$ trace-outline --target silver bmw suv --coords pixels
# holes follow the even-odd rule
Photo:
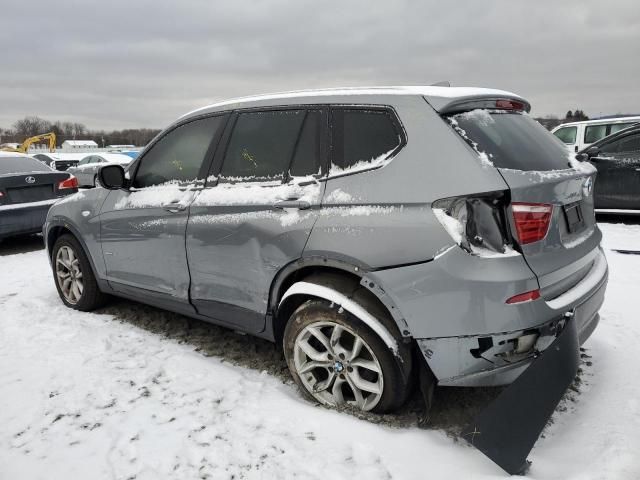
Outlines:
[[[399,407],[420,378],[423,387],[505,385],[515,380],[572,323],[582,344],[597,325],[608,273],[593,209],[594,170],[569,159],[565,147],[527,114],[531,106],[520,96],[500,90],[441,87],[391,87],[306,91],[236,99],[208,106],[184,115],[155,138],[126,172],[118,165],[104,166],[99,173],[100,188],[81,192],[56,203],[49,211],[44,233],[57,289],[65,305],[83,311],[93,310],[114,294],[255,335],[281,344],[294,380],[308,397],[330,406],[347,404],[366,411],[386,412]]]

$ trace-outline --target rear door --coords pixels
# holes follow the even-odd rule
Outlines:
[[[297,107],[288,109],[254,110],[237,113],[231,121],[205,188],[191,205],[186,241],[191,281],[191,301],[199,313],[248,331],[257,332],[263,330],[270,288],[274,275],[284,266],[300,257],[316,219],[325,184],[321,179],[326,173],[326,146],[327,116],[325,108]]]
[[[590,158],[590,162],[598,169],[598,177],[595,187],[595,207],[601,209],[640,209],[640,130],[625,135],[599,145],[599,152],[594,156]]]
[[[476,110],[453,116],[478,151],[486,153],[489,159],[500,172],[510,188],[511,199],[510,216],[514,238],[518,238],[517,228],[513,220],[513,209],[527,208],[535,212],[551,212],[546,233],[542,239],[521,245],[524,258],[538,278],[543,295],[553,296],[553,289],[565,287],[585,272],[595,257],[601,238],[601,234],[595,222],[592,186],[595,179],[595,169],[588,165],[573,163],[577,168],[570,168],[570,155],[540,124],[527,115],[519,112]]]

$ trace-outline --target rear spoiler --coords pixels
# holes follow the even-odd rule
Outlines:
[[[504,96],[489,95],[483,96],[464,96],[455,98],[440,96],[425,96],[425,100],[440,114],[453,114],[476,109],[507,110],[530,112],[531,106],[525,99],[516,95],[505,92]]]

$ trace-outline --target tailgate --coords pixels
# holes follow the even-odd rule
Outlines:
[[[508,216],[514,240],[518,239],[524,258],[539,281],[541,294],[547,301],[555,298],[573,287],[588,274],[598,254],[601,234],[595,223],[593,192],[595,169],[572,159],[560,141],[524,112],[518,109],[504,110],[478,108],[445,116],[456,132],[467,141],[485,163],[491,163],[501,174],[509,187],[511,200]]]
[[[541,240],[520,246],[526,261],[538,278],[542,296],[548,300],[555,298],[575,285],[587,275],[596,257],[602,236],[596,225],[593,198],[593,184],[595,180],[595,172],[570,169],[561,171],[524,171],[505,169],[499,169],[510,188],[512,203],[534,203],[549,204],[553,207],[547,235]],[[512,222],[514,215],[508,215]],[[515,232],[515,224],[511,230]]]

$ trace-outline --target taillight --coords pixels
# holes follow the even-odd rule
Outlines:
[[[517,254],[511,247],[510,237],[506,227],[505,206],[508,202],[505,192],[493,192],[476,196],[464,197],[456,197],[438,200],[431,204],[434,214],[450,236],[461,248],[472,254],[479,256],[486,256],[512,254]]]
[[[494,106],[498,109],[507,110],[514,110],[521,111],[525,109],[525,103],[516,101],[513,100],[501,99],[496,101]]]
[[[506,302],[508,304],[513,304],[527,302],[535,300],[540,298],[540,290],[534,290],[528,292],[522,293],[509,298]]]
[[[519,243],[523,245],[539,241],[545,238],[547,234],[552,216],[553,206],[549,204],[529,203],[512,203],[513,216]]]
[[[68,179],[61,181],[58,185],[58,190],[77,188],[79,186],[77,178],[75,176],[71,175]]]

